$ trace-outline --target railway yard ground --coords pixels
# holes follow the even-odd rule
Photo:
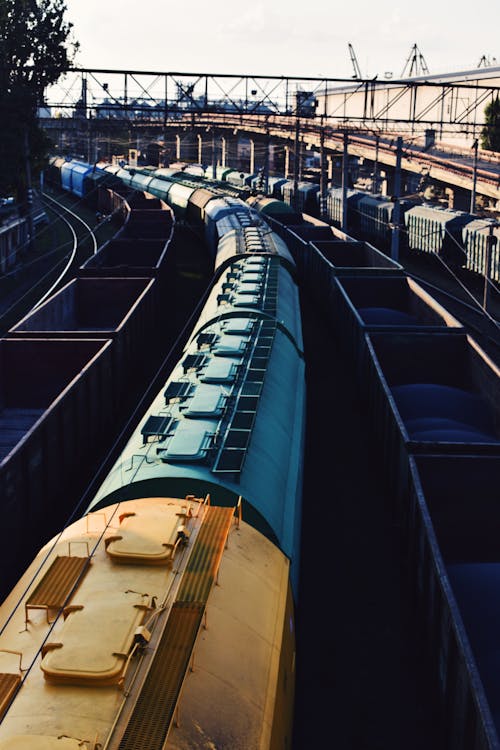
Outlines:
[[[306,365],[307,391],[307,418],[300,586],[297,614],[297,659],[296,716],[293,749],[330,748],[341,750],[437,750],[443,746],[439,727],[426,688],[426,674],[422,663],[417,630],[413,621],[398,527],[391,516],[381,474],[373,448],[376,437],[371,434],[351,376],[341,356],[333,332],[328,328],[310,297],[301,292]],[[170,321],[168,334],[162,344],[166,353],[199,301],[209,279],[203,248],[186,232],[177,242],[177,283],[175,289],[178,317]],[[27,277],[20,272],[8,291],[0,286],[0,335],[30,310]],[[439,283],[441,272],[427,259],[401,259],[409,272]],[[500,308],[499,295],[492,295],[491,314],[498,319]],[[180,244],[189,238],[189,254],[179,252]],[[16,318],[6,322],[5,313],[14,310]],[[58,247],[64,240],[55,235],[50,241]],[[39,253],[48,262],[48,244]],[[43,270],[33,265],[33,275],[43,276]],[[14,308],[16,293],[24,300]],[[455,284],[448,290],[457,293]]]

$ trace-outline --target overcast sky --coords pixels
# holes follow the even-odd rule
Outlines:
[[[463,0],[423,0],[401,3],[385,0],[255,0],[251,2],[230,2],[226,0],[139,0],[66,0],[67,8],[66,18],[74,24],[73,34],[81,45],[75,63],[83,67],[190,73],[223,73],[312,77],[351,78],[354,72],[347,43],[352,43],[363,77],[382,76],[390,70],[395,78],[400,77],[414,45],[418,47],[431,74],[476,68],[483,55],[500,65],[500,0],[482,0],[477,5]]]

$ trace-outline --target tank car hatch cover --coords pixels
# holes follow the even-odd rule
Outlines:
[[[257,283],[248,283],[243,286],[243,278],[240,282],[241,286],[239,284],[235,291],[238,295],[250,294],[253,295],[258,294],[261,290],[261,285]]]
[[[226,397],[216,385],[199,385],[196,389],[193,396],[184,412],[184,416],[192,418],[216,418],[222,415],[225,407]]]
[[[135,563],[153,565],[167,563],[172,560],[179,529],[186,517],[185,513],[179,513],[177,505],[168,506],[159,504],[152,507],[141,508],[133,513],[126,513],[120,516],[120,526],[116,533],[105,540],[107,554],[114,561],[120,563]]]
[[[0,741],[0,750],[91,750],[93,747],[93,742],[72,738],[66,737],[31,735],[24,734],[12,736],[4,740]]]
[[[260,304],[260,297],[256,296],[244,295],[239,295],[234,298],[232,303],[234,307],[249,307],[247,306],[258,307]]]
[[[227,335],[223,334],[213,349],[213,354],[217,356],[230,356],[242,357],[250,339],[246,336]],[[248,298],[250,303],[251,298]]]
[[[71,605],[67,610],[67,617],[61,630],[58,634],[58,641],[43,645],[41,668],[47,681],[56,684],[89,685],[97,686],[118,684],[123,675],[128,655],[133,644],[135,631],[142,621],[145,613],[148,609],[149,597],[130,591],[95,591],[80,605]]]
[[[236,363],[228,359],[218,358],[213,358],[208,364],[206,368],[200,377],[200,381],[204,383],[231,383],[235,380],[237,369]]]
[[[222,322],[221,327],[222,333],[229,335],[250,334],[253,328],[254,322],[253,318],[228,318]]]
[[[245,271],[240,277],[239,282],[241,284],[255,284],[259,282],[263,279],[263,273],[257,273]]]
[[[260,256],[258,257],[247,257],[242,261],[241,266],[244,269],[249,269],[247,268],[253,269],[257,267],[261,268],[267,266],[267,259]]]
[[[163,460],[175,462],[178,461],[198,461],[204,458],[212,444],[212,439],[213,433],[207,429],[206,424],[197,424],[194,419],[187,424],[181,424],[176,430],[169,442],[168,446],[161,448],[157,448],[157,454]]]

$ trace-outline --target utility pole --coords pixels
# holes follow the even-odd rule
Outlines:
[[[375,157],[373,171],[372,190],[372,194],[378,193],[378,161],[379,147],[380,135],[377,133],[375,137],[376,139],[375,153]]]
[[[341,227],[344,232],[347,232],[347,193],[348,171],[348,136],[347,132],[344,132],[343,137],[343,149],[342,172],[342,225]]]
[[[263,187],[265,195],[267,195],[269,186],[269,159],[270,139],[270,135],[269,128],[266,129],[265,148],[265,154],[263,180]]]
[[[300,119],[298,113],[296,117],[295,138],[294,165],[294,206],[297,207],[298,199],[299,164],[300,156]]]
[[[402,141],[402,137],[400,135],[397,139],[396,150],[396,164],[395,171],[394,192],[393,197],[394,207],[392,217],[392,221],[391,258],[397,262],[399,259],[399,243],[400,221],[400,204],[401,182]]]
[[[216,137],[215,128],[213,128],[212,133],[212,171],[213,169],[212,177],[215,181],[216,177],[217,156],[216,145]]]
[[[325,164],[324,141],[324,131],[323,116],[321,116],[320,137],[320,215],[322,219],[326,214],[327,188],[325,176]]]
[[[489,229],[489,233],[486,239],[486,247],[484,269],[484,283],[483,306],[483,310],[488,311],[489,296],[491,261],[494,249],[498,243],[498,239],[493,232],[494,229],[500,227],[500,223],[495,222],[490,224]]]
[[[471,194],[470,209],[470,213],[475,214],[476,191],[477,175],[478,149],[478,139],[475,139],[473,146],[474,151],[473,174],[473,182]]]

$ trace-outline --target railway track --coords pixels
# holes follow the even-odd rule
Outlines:
[[[92,254],[96,253],[98,248],[98,244],[96,236],[93,230],[87,222],[60,201],[43,192],[43,202],[47,205],[51,205],[53,210],[58,214],[60,218],[67,226],[73,238],[73,246],[66,263],[56,279],[33,307],[32,309],[40,305],[66,280],[73,275],[70,271],[77,264],[79,265],[86,258],[80,258],[79,249],[89,236],[91,242]],[[73,225],[76,224],[83,227],[85,232],[87,233],[83,240],[80,239]]]
[[[10,279],[5,280],[5,289],[0,296],[2,300],[0,307],[0,335],[3,335],[16,323],[32,310],[39,306],[57,289],[73,277],[76,269],[82,262],[98,249],[98,242],[93,228],[81,217],[56,198],[43,192],[41,200],[52,218],[47,229],[50,234],[50,240],[43,238],[45,244],[50,245],[50,249],[23,263],[21,267],[15,269]]]

